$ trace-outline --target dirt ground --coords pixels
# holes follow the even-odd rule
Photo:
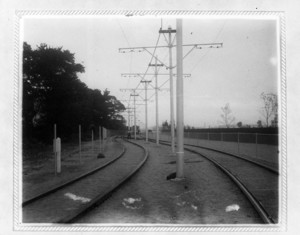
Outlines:
[[[148,149],[149,157],[142,169],[127,183],[117,191],[104,203],[79,220],[78,223],[115,224],[145,224],[149,225],[164,224],[187,224],[191,225],[216,224],[260,224],[262,221],[238,188],[219,170],[211,163],[194,154],[185,153],[185,164],[184,168],[185,176],[184,180],[167,180],[167,176],[176,171],[176,157],[170,151],[170,147],[137,141]],[[40,158],[38,161],[24,160],[23,165],[23,199],[25,200],[46,190],[69,180],[104,163],[120,154],[122,150],[122,146],[108,138],[103,151],[105,158],[98,159],[96,155],[100,152],[99,144],[94,143],[94,150],[91,142],[85,143],[82,152],[82,159],[80,163],[78,147],[72,145],[63,147],[62,160],[62,173],[55,176],[54,171],[54,162],[50,148],[43,155],[51,157]]]
[[[238,188],[220,171],[209,162],[195,154],[185,153],[185,178],[182,180],[166,180],[167,176],[176,171],[176,157],[170,153],[170,147],[162,146],[157,146],[152,143],[146,143],[143,141],[137,141],[148,148],[150,154],[147,162],[137,175],[115,193],[104,203],[79,220],[78,223],[121,224],[145,224],[149,225],[162,224],[192,224],[196,225],[207,224],[256,224],[261,223],[260,218]]]
[[[61,174],[55,174],[55,166],[53,150],[51,146],[46,147],[42,150],[35,152],[33,156],[26,156],[23,161],[22,180],[23,195],[22,196],[24,201],[34,196],[44,192],[51,188],[66,182],[82,174],[100,166],[119,155],[123,149],[121,145],[115,142],[110,138],[106,140],[105,139],[102,150],[105,158],[97,158],[97,157],[101,150],[99,141],[89,142],[82,143],[81,154],[81,158],[80,158],[78,145],[74,144],[62,144],[62,151],[61,156],[62,160],[61,165]]]

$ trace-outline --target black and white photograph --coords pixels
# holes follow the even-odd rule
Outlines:
[[[209,3],[203,11],[199,4],[197,9],[176,9],[167,4],[170,9],[140,8],[127,9],[123,7],[102,9],[92,4],[81,10],[70,8],[47,9],[15,8],[13,14],[11,77],[12,94],[11,113],[11,137],[10,191],[10,234],[21,232],[79,232],[83,234],[93,232],[263,232],[274,233],[287,232],[291,218],[288,208],[297,196],[289,194],[288,178],[296,181],[289,169],[294,153],[288,154],[287,105],[297,108],[295,103],[288,103],[287,41],[288,13],[279,5],[265,9],[271,1],[262,1],[249,10],[249,6],[228,11],[223,8],[216,10]],[[1,183],[6,175],[1,172]],[[296,85],[290,89],[295,93]],[[298,143],[295,136],[292,143]],[[4,138],[1,144],[9,142]],[[1,167],[8,167],[8,162]]]

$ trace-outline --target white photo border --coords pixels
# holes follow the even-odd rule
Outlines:
[[[279,11],[210,11],[188,10],[16,10],[14,20],[14,75],[13,124],[13,221],[14,231],[48,231],[64,232],[68,231],[73,232],[171,232],[282,232],[287,231],[287,96],[286,73],[286,35],[285,12]],[[279,201],[279,223],[275,225],[191,225],[147,224],[88,224],[81,225],[75,224],[28,224],[22,223],[22,216],[21,212],[22,204],[20,195],[22,192],[22,176],[21,172],[22,162],[22,62],[22,20],[26,17],[55,17],[57,16],[80,17],[100,16],[107,17],[119,16],[136,17],[214,17],[251,17],[258,18],[271,17],[277,20],[279,30],[279,51],[280,57],[278,89],[279,93],[279,106],[280,110],[279,121],[280,164]]]

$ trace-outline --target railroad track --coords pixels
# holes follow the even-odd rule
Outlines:
[[[265,223],[272,224],[278,223],[278,211],[279,199],[278,201],[279,174],[277,170],[254,161],[221,151],[205,148],[198,146],[189,145],[189,147],[185,147],[185,150],[198,154],[212,162],[232,179],[245,195],[254,207]],[[170,145],[168,141],[160,141],[161,144]]]
[[[72,223],[94,207],[102,203],[116,191],[140,169],[146,161],[148,157],[148,152],[143,146],[129,141],[126,141],[123,145],[123,150],[119,156],[102,166],[92,171],[80,176],[75,179],[28,200],[23,203],[23,223]]]

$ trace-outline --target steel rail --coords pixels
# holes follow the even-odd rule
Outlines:
[[[271,217],[263,206],[247,188],[238,178],[238,177],[233,175],[227,168],[223,166],[218,162],[203,154],[198,152],[198,151],[185,147],[184,149],[188,151],[199,155],[205,158],[210,161],[214,164],[220,169],[235,183],[248,199],[253,206],[264,222],[264,223],[269,224],[275,224],[274,220]],[[171,145],[166,141],[161,141],[161,144],[166,145]],[[151,141],[153,141],[152,138]]]
[[[92,200],[85,206],[81,208],[79,208],[76,212],[57,221],[54,223],[63,223],[67,224],[72,223],[74,222],[85,214],[93,208],[101,204],[106,200],[116,191],[126,182],[138,172],[142,167],[147,160],[148,158],[148,150],[143,146],[133,142],[126,140],[126,141],[143,149],[144,151],[144,157],[142,161],[124,178],[119,182],[115,184],[108,190],[103,194],[103,193],[100,194]]]
[[[27,200],[22,203],[22,207],[23,207],[35,201],[51,194],[61,189],[87,177],[101,170],[114,162],[123,156],[126,150],[125,146],[123,146],[122,152],[115,158],[108,162],[86,173],[84,173],[81,175],[69,181],[58,186],[56,186],[51,189],[47,191],[37,195]]]
[[[232,153],[220,150],[207,147],[195,145],[189,144],[184,144],[184,145],[193,147],[200,148],[216,152],[221,153],[232,156],[233,157],[238,158],[245,161],[249,162],[266,169],[278,175],[280,175],[279,174],[278,170],[264,164],[258,162],[254,160],[248,159]],[[161,141],[164,142],[168,143],[168,141],[163,141],[165,140]]]
[[[218,167],[227,175],[231,178],[230,179],[234,181],[242,191],[254,207],[255,209],[261,217],[266,224],[275,224],[274,220],[272,218],[268,213],[261,203],[256,198],[241,181],[238,177],[232,174],[227,168],[223,166],[217,161],[208,157],[205,155],[194,150],[187,148],[185,148],[186,150],[191,152],[202,156],[213,163]]]

